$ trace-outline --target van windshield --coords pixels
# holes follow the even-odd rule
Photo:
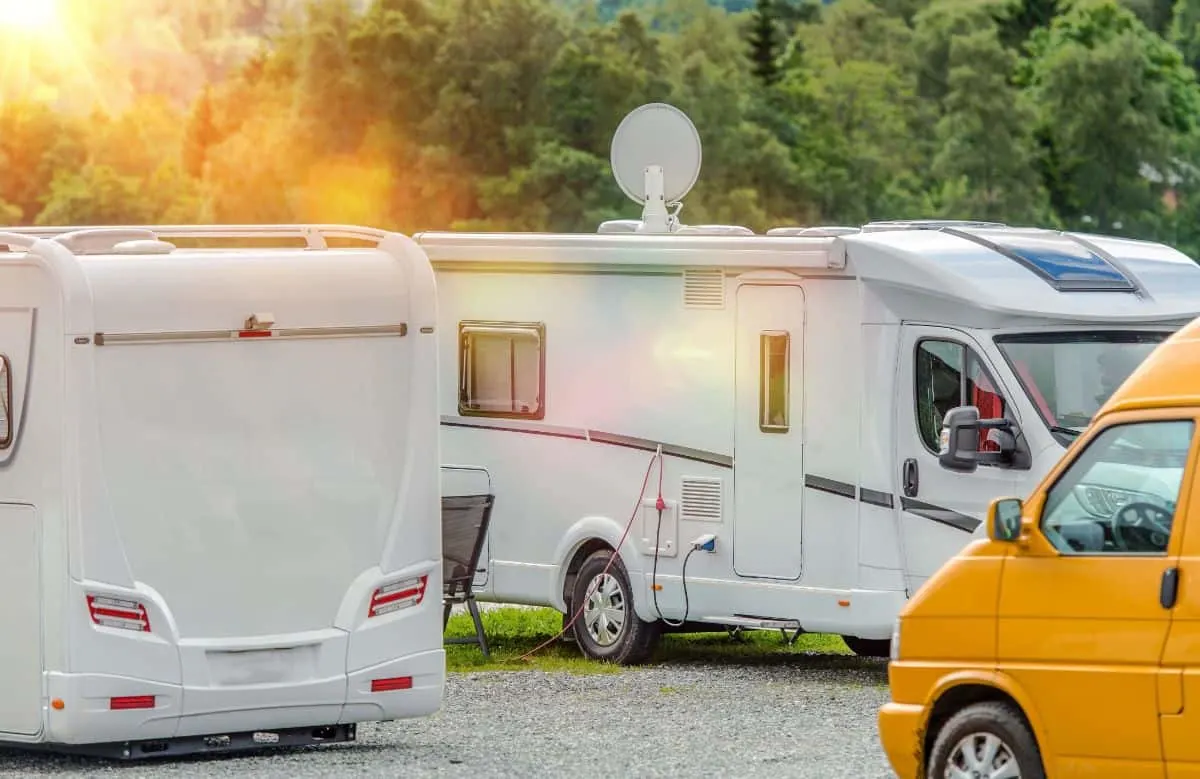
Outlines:
[[[996,336],[995,341],[1039,414],[1059,441],[1065,445],[1084,430],[1098,410],[1151,351],[1172,333],[1168,331],[1087,331],[1042,333]]]

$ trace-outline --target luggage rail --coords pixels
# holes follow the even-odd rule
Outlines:
[[[34,240],[41,238],[55,240],[73,249],[86,247],[92,251],[121,242],[134,240],[191,239],[302,239],[309,250],[326,250],[330,239],[350,239],[371,242],[378,244],[394,233],[386,230],[352,225],[324,224],[280,224],[276,225],[234,224],[230,225],[163,225],[73,226],[11,227],[0,229],[0,243],[25,249],[31,248]]]

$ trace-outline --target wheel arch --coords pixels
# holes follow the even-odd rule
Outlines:
[[[572,525],[564,535],[554,556],[560,562],[549,598],[552,605],[560,611],[567,612],[568,595],[574,584],[575,576],[586,558],[598,551],[617,551],[624,529],[611,519],[604,517],[587,517]],[[630,539],[626,537],[618,553],[628,575],[636,613],[645,621],[656,620],[656,615],[651,614],[643,586],[644,577],[637,551]]]
[[[964,672],[946,677],[935,689],[926,706],[927,716],[922,728],[921,739],[922,771],[941,727],[956,712],[969,705],[990,701],[1007,703],[1013,706],[1030,730],[1046,764],[1051,753],[1042,722],[1025,691],[1009,675],[998,672]]]

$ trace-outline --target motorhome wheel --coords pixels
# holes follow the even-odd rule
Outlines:
[[[844,642],[857,656],[879,658],[888,658],[890,654],[890,639],[867,639],[851,636],[842,636]]]
[[[967,706],[956,713],[940,728],[929,756],[926,779],[943,779],[947,777],[1004,777],[1014,779],[1045,779],[1046,775],[1035,739],[1020,714],[1012,705],[997,701],[990,701]]]
[[[586,559],[579,570],[572,594],[572,613],[583,605],[583,610],[575,625],[575,638],[584,654],[594,659],[614,662],[627,665],[644,662],[654,649],[661,632],[659,623],[642,621],[634,611],[628,575],[619,556],[605,572],[605,567],[613,553],[606,550],[595,552]]]

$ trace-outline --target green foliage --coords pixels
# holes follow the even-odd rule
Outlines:
[[[704,140],[704,170],[681,215],[686,223],[741,223],[759,230],[782,224],[856,224],[873,219],[932,217],[973,218],[1090,229],[1170,241],[1191,252],[1200,251],[1200,86],[1200,0],[939,0],[421,0],[209,0],[177,7],[157,0],[110,0],[104,15],[86,0],[68,0],[81,67],[71,70],[69,57],[49,62],[22,41],[4,41],[8,60],[28,56],[27,79],[0,87],[0,223],[350,221],[409,231],[443,228],[592,231],[600,221],[639,213],[612,181],[608,156],[612,133],[625,113],[643,102],[668,101],[690,113]],[[115,15],[133,20],[125,26],[105,23]]]

